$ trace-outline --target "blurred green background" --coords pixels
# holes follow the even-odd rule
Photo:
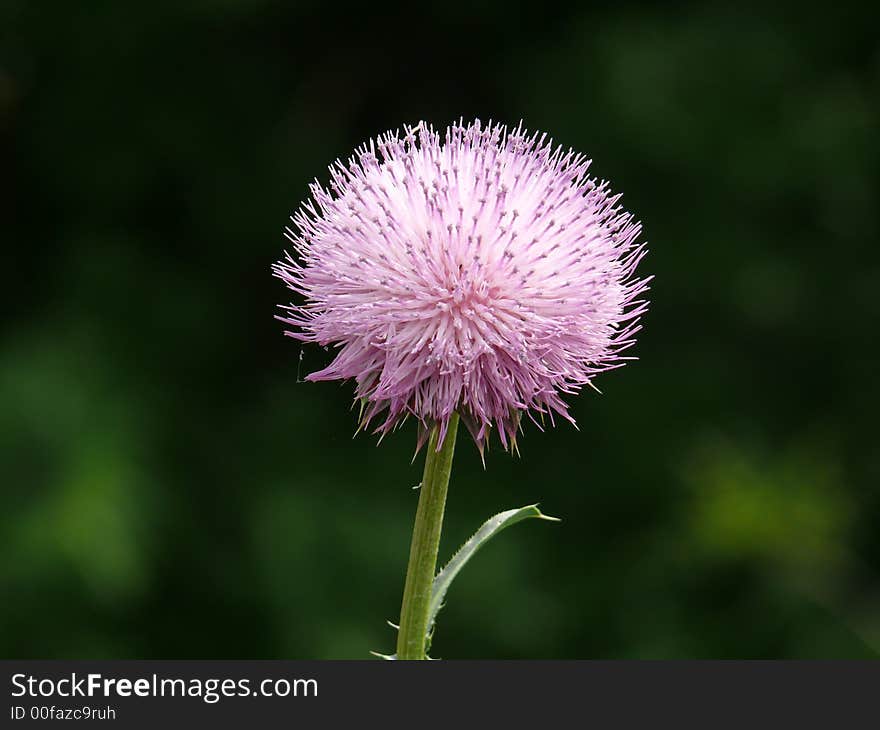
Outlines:
[[[460,117],[524,122],[589,155],[643,222],[651,252],[641,271],[657,275],[635,364],[596,381],[605,394],[585,393],[571,404],[581,429],[525,430],[519,459],[493,449],[486,471],[468,440],[459,445],[441,554],[446,558],[489,513],[537,501],[562,524],[523,523],[490,544],[460,577],[439,620],[433,653],[448,658],[875,657],[880,651],[880,506],[877,419],[880,156],[880,14],[869,4],[737,3],[562,5],[519,3],[350,8],[336,3],[226,0],[55,3],[6,0],[0,6],[0,117],[3,178],[3,320],[0,352],[0,656],[7,658],[357,658],[392,649],[396,637],[384,622],[397,617],[421,463],[412,464],[413,424],[382,442],[354,434],[350,385],[299,383],[297,374],[321,368],[330,355],[283,337],[273,309],[290,298],[268,269],[285,247],[281,231],[314,176],[373,134],[424,118],[440,126]]]

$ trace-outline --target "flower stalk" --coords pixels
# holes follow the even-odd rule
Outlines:
[[[447,492],[454,452],[459,416],[454,412],[450,418],[445,438],[438,451],[437,444],[441,429],[438,423],[433,426],[429,440],[412,538],[400,618],[397,649],[397,658],[403,660],[421,660],[426,658],[426,642],[430,616],[430,607]]]

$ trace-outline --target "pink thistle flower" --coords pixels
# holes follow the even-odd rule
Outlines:
[[[453,411],[458,411],[481,451],[494,425],[504,448],[514,446],[522,412],[537,423],[556,414],[574,423],[563,397],[591,384],[596,373],[622,366],[628,358],[619,354],[634,343],[648,281],[634,274],[646,249],[636,241],[641,229],[606,185],[586,175],[591,161],[554,145],[545,136],[477,121],[454,125],[441,134],[423,122],[400,135],[391,131],[359,148],[349,162],[332,164],[329,191],[316,182],[310,186],[312,196],[291,219],[297,229],[285,229],[295,251],[273,266],[273,273],[307,301],[289,305],[280,320],[294,328],[285,333],[302,341],[335,346],[339,351],[329,366],[306,377],[311,380],[355,379],[364,425],[383,413],[376,431],[384,436],[411,414],[422,424],[419,447],[431,425],[439,424],[438,450]]]

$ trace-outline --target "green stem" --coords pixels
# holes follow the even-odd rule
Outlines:
[[[397,658],[403,660],[411,659],[418,660],[427,658],[425,648],[433,581],[435,576],[437,557],[459,418],[458,413],[453,413],[450,419],[447,433],[441,448],[437,451],[438,426],[433,427],[428,443],[424,470],[414,527],[402,604],[397,647]]]

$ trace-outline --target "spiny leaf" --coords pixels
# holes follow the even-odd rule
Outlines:
[[[444,597],[454,579],[464,566],[483,545],[504,529],[525,519],[534,518],[557,522],[561,520],[543,514],[538,508],[537,504],[527,506],[498,513],[487,520],[470,539],[464,543],[435,578],[433,582],[431,603],[429,609],[429,619],[426,640],[426,651],[430,650],[436,617],[443,604]],[[385,660],[397,660],[396,654],[383,654],[371,651],[372,655]],[[388,625],[397,630],[398,626],[388,620]]]
[[[388,655],[373,651],[368,652],[374,656],[383,660],[396,661],[397,657],[396,653]]]
[[[526,519],[535,518],[557,522],[561,520],[543,514],[536,504],[501,512],[491,517],[479,528],[475,534],[462,545],[452,558],[434,579],[429,615],[428,643],[432,632],[437,614],[442,607],[444,598],[451,583],[464,566],[482,546],[498,533],[508,527]]]

